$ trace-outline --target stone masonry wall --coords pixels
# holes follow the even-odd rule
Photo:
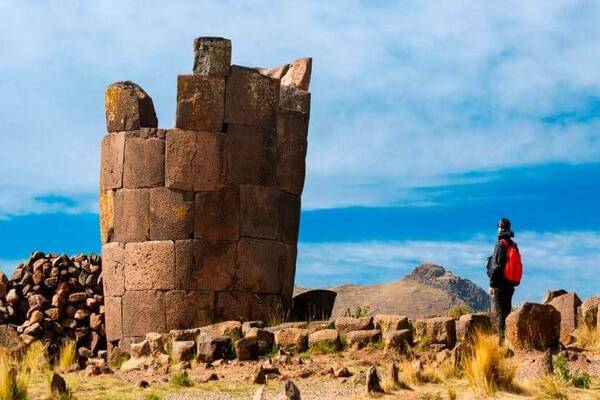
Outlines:
[[[100,205],[106,328],[107,339],[111,345],[129,343],[148,333],[190,328],[230,319],[265,319],[287,307],[292,295],[295,272],[301,196],[304,184],[310,97],[308,90],[312,59],[303,59],[269,70],[231,65],[231,42],[221,38],[197,38],[194,43],[194,74],[178,76],[176,121],[174,129],[159,129],[152,99],[137,85],[129,81],[111,84],[106,91],[107,134],[101,143]]]

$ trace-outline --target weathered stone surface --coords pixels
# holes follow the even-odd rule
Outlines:
[[[193,186],[195,170],[193,163],[196,154],[197,132],[178,129],[172,129],[166,132],[165,145],[165,186],[172,189],[189,190],[193,190]]]
[[[222,130],[224,120],[225,104],[225,81],[224,77],[216,76],[194,75],[179,75],[177,81],[177,96],[176,127],[179,128],[200,131],[218,132]]]
[[[236,358],[241,361],[248,360],[254,360],[258,358],[259,353],[258,342],[256,337],[245,337],[240,339],[235,342],[235,346]]]
[[[306,350],[308,343],[308,332],[306,329],[292,328],[284,328],[274,332],[275,344],[281,348],[292,350],[300,352]]]
[[[245,237],[272,239],[276,239],[278,231],[279,209],[279,192],[277,189],[263,186],[249,185],[240,185],[240,236]]]
[[[125,258],[125,250],[120,243],[110,243],[102,246],[102,273],[104,278],[103,281],[103,292],[105,296],[122,296],[124,293],[125,276],[124,278]]]
[[[274,337],[273,333],[265,329],[257,327],[252,327],[245,333],[245,337],[251,338],[255,338],[257,343],[259,354],[265,354],[270,351],[274,343]]]
[[[125,247],[125,288],[128,290],[149,290],[154,289],[167,290],[175,288],[175,256],[174,243],[171,241],[153,241],[134,243],[127,243]]]
[[[231,63],[231,40],[219,37],[199,37],[194,40],[194,64],[193,68],[194,74],[203,75],[209,75],[228,76]]]
[[[200,333],[205,334],[209,336],[220,336],[241,337],[242,335],[241,327],[242,325],[240,321],[236,320],[229,320],[201,327],[200,329]]]
[[[173,290],[165,293],[166,321],[167,329],[186,329],[205,325],[213,322],[213,314],[215,297],[213,292]],[[169,310],[177,310],[173,313]]]
[[[582,303],[576,293],[569,293],[558,296],[551,300],[549,304],[555,307],[559,312],[561,316],[561,340],[566,341],[569,335],[573,334],[578,324],[578,309]]]
[[[561,315],[553,306],[527,302],[521,307],[509,314],[506,323],[506,329],[507,339],[513,349],[518,350],[536,349],[543,351],[548,348],[557,346],[560,338]]]
[[[197,338],[196,342],[197,344],[197,357],[200,362],[212,362],[216,360],[226,358],[231,345],[231,338],[227,336],[212,336],[205,334],[200,334]]]
[[[110,242],[114,235],[115,193],[112,189],[107,191],[101,191],[99,198],[100,223],[101,243],[104,244]]]
[[[456,329],[455,320],[451,318],[441,317],[435,318],[416,320],[416,330],[418,335],[427,341],[432,344],[445,344],[448,349],[453,348],[456,343]]]
[[[590,329],[594,329],[598,325],[598,321],[597,316],[599,311],[600,301],[600,296],[591,296],[583,301],[581,308],[581,316],[583,321]]]
[[[335,329],[335,326],[334,321],[330,320],[326,320],[328,321],[310,321],[308,324],[308,328],[309,332],[315,332],[321,330],[331,329]]]
[[[165,240],[188,239],[193,237],[194,221],[194,195],[191,193],[180,192],[163,187],[159,188],[150,189],[149,201],[150,213],[150,240]]]
[[[335,319],[335,329],[337,329],[341,336],[345,336],[347,332],[353,331],[366,330],[373,330],[373,319],[370,315],[366,317],[359,318],[345,317],[339,317]]]
[[[188,341],[173,341],[171,347],[171,356],[175,362],[185,361],[189,361],[194,358],[195,348],[195,342],[192,340]]]
[[[123,332],[123,336],[129,337],[136,336],[143,336],[149,332],[165,332],[166,328],[164,292],[156,290],[141,290],[139,291],[126,291],[122,298]]]
[[[68,396],[69,392],[65,380],[59,374],[54,372],[52,375],[50,382],[50,389],[51,393],[55,396],[60,397]]]
[[[303,90],[297,88],[292,86],[287,86],[281,85],[279,105],[280,109],[301,112],[307,114],[310,112],[310,103],[311,97],[310,92]]]
[[[323,329],[311,333],[308,338],[308,342],[309,346],[321,345],[330,346],[338,351],[341,347],[341,343],[340,336],[337,330],[333,329]]]
[[[411,329],[401,329],[399,330],[387,330],[383,335],[383,339],[385,346],[385,350],[394,350],[402,352],[406,349],[406,346],[412,346],[413,341],[413,337]]]
[[[551,290],[546,292],[544,297],[543,304],[548,304],[555,298],[563,295],[569,293],[565,290],[563,289],[559,289],[557,290]]]
[[[485,314],[467,314],[461,316],[456,322],[456,330],[457,340],[461,342],[465,340],[470,341],[474,340],[477,333],[486,333],[492,331],[492,323],[489,316]]]
[[[309,88],[312,69],[312,58],[303,58],[294,61],[289,64],[289,67],[285,74],[281,79],[281,85],[292,86],[296,87],[303,90],[308,90]]]
[[[280,84],[279,80],[273,79],[263,75],[254,69],[233,65],[226,85],[226,94],[225,123],[230,123],[270,127],[275,125],[275,120],[279,99],[279,94]]]
[[[149,343],[146,339],[142,341],[137,343],[132,343],[129,348],[129,353],[130,353],[132,357],[136,358],[148,356],[151,354],[151,351]]]
[[[165,335],[155,332],[150,332],[146,334],[145,339],[148,343],[151,353],[156,354],[165,352],[165,347],[166,339]]]
[[[116,192],[115,199],[114,235],[113,240],[117,242],[131,242],[144,241],[148,239],[150,222],[149,213],[149,193],[148,189],[121,189]]]
[[[158,122],[152,100],[140,86],[130,81],[112,83],[105,91],[105,105],[107,128],[107,132],[130,131],[139,129],[145,127],[157,128]]]
[[[289,380],[287,380],[284,385],[284,389],[286,398],[288,400],[301,400],[301,396],[300,392],[298,388],[294,383],[293,381]]]
[[[125,161],[123,169],[123,187],[133,189],[162,186],[164,182],[164,140],[156,138],[150,138],[128,137],[125,142],[124,153]]]
[[[406,329],[410,329],[410,325],[408,319],[408,317],[400,315],[394,315],[376,314],[373,321],[375,328],[380,330],[384,336],[386,332]]]
[[[118,189],[123,186],[123,163],[124,157],[125,135],[123,132],[117,132],[105,136],[101,143],[101,152],[100,156],[101,160],[100,183],[100,190]]]
[[[104,300],[105,312],[106,336],[108,341],[120,340],[123,336],[122,313],[122,308],[121,297],[106,296]]]
[[[267,240],[243,238],[238,242],[237,251],[237,261],[240,274],[238,274],[239,285],[244,290],[255,293],[267,293],[276,294],[281,293],[283,285],[282,280],[287,261],[286,246],[278,242]]]
[[[300,197],[295,195],[284,192],[280,192],[279,197],[279,215],[278,234],[277,236],[278,240],[294,245],[297,243],[299,230],[301,205]]]
[[[348,346],[354,349],[360,349],[365,347],[369,344],[378,342],[381,338],[381,334],[380,330],[376,329],[372,329],[370,330],[364,330],[350,331],[346,333],[346,338]]]
[[[368,367],[366,374],[366,389],[367,393],[385,393],[381,386],[379,376],[377,370],[375,366]]]
[[[224,134],[212,132],[197,132],[196,151],[192,164],[193,187],[195,191],[211,191],[223,189],[228,177],[228,168],[227,163],[228,157]]]
[[[246,321],[242,323],[242,328],[241,326],[242,331],[242,335],[245,336],[249,333],[252,328],[256,328],[263,329],[265,326],[264,321],[256,320],[254,321]]]
[[[298,112],[282,110],[278,115],[277,126],[277,184],[280,189],[297,195],[301,194],[303,189],[305,176],[305,162],[307,147],[307,135],[308,123],[306,114]]]
[[[254,126],[234,124],[227,124],[226,143],[227,169],[229,172],[228,180],[233,184],[249,184],[271,186],[275,184],[276,174],[275,139],[275,127],[267,128]]]
[[[16,330],[12,327],[8,325],[0,325],[0,348],[10,354],[17,353],[22,350],[25,346],[21,340]]]
[[[194,237],[199,239],[218,240],[237,240],[239,237],[239,191],[235,188],[229,188],[225,190],[216,192],[200,192],[196,194],[195,203],[195,214]]]
[[[281,294],[286,298],[291,299],[293,294],[295,279],[296,268],[297,254],[297,247],[294,245],[286,245],[286,258],[284,268],[281,274],[282,284]],[[326,318],[331,316],[317,315],[313,315],[313,317],[320,318]]]

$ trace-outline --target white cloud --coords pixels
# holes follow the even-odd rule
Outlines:
[[[93,3],[5,1],[0,4],[0,14],[8,16],[0,27],[0,85],[1,148],[5,150],[0,161],[0,203],[19,190],[24,210],[34,195],[49,193],[94,193],[97,187],[99,141],[104,133],[103,90],[111,81],[131,79],[140,83],[154,98],[162,127],[172,126],[175,107],[175,74],[191,72],[193,36],[220,35],[233,39],[234,62],[247,65],[275,65],[306,54],[315,57],[307,184],[303,206],[307,208],[387,204],[410,195],[411,188],[448,182],[448,174],[546,162],[600,161],[599,123],[595,120],[552,125],[540,123],[541,118],[585,106],[586,97],[598,92],[600,84],[598,24],[600,4],[586,1],[509,1],[484,3],[407,1],[403,2],[372,3],[357,1],[319,2],[170,2],[106,1]],[[0,209],[0,214],[13,213],[11,208]]]
[[[407,274],[418,264],[428,262],[439,264],[459,275],[470,279],[485,288],[488,283],[485,271],[487,256],[491,255],[495,243],[493,238],[478,235],[463,241],[417,241],[313,243],[300,243],[296,281],[300,286],[317,287],[337,285],[345,283],[379,283],[396,280]],[[600,232],[569,232],[551,233],[523,232],[516,237],[523,258],[524,276],[521,286],[517,290],[516,299],[540,301],[546,290],[561,288],[577,292],[583,297],[600,293],[600,285],[597,278],[597,267],[600,263]]]

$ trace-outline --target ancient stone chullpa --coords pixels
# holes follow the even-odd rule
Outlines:
[[[271,314],[288,308],[294,286],[301,193],[304,185],[310,98],[311,58],[301,59],[273,69],[260,69],[231,65],[231,42],[224,38],[201,37],[194,41],[194,74],[178,76],[175,128],[160,130],[151,97],[139,86],[131,81],[111,84],[106,91],[106,118],[108,131],[101,144],[100,208],[107,339],[111,345],[134,342],[148,333],[190,328],[226,320],[267,320]]]

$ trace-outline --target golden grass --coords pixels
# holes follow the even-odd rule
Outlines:
[[[419,363],[414,361],[404,361],[399,365],[400,371],[400,380],[406,384],[419,385],[429,383],[439,383],[442,378],[439,369],[428,366],[421,368],[419,367]]]
[[[576,343],[578,347],[582,348],[593,353],[600,354],[600,329],[595,329],[591,328],[585,324],[582,324],[577,330],[575,335],[577,339]]]
[[[21,362],[22,367],[25,368],[26,372],[32,375],[42,374],[48,372],[50,369],[50,364],[43,344],[39,341],[35,341],[29,345],[25,353]]]
[[[65,372],[70,370],[76,362],[76,343],[72,340],[68,339],[64,341],[59,350],[59,356],[56,362],[55,368],[59,371]]]
[[[567,392],[568,388],[566,383],[559,377],[555,375],[543,375],[534,380],[528,385],[532,393],[536,398],[545,399],[556,399],[560,400],[568,398]]]
[[[0,400],[23,400],[27,399],[27,377],[24,371],[18,369],[14,359],[2,351],[0,354]]]
[[[476,390],[487,395],[493,395],[499,390],[515,391],[515,386],[514,381],[516,370],[505,357],[504,350],[498,343],[497,337],[493,335],[478,333],[475,338],[472,349],[465,357],[463,364],[464,375],[471,386]]]

